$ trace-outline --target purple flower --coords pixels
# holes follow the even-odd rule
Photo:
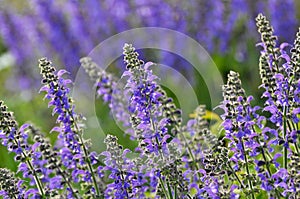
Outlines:
[[[30,179],[29,181],[30,185],[36,186],[36,188],[40,191],[36,192],[36,196],[44,196],[42,185],[41,186],[42,181],[42,177],[37,170],[42,171],[40,167],[41,161],[37,160],[36,158],[39,154],[34,153],[32,149],[32,145],[28,144],[28,134],[26,128],[30,125],[26,124],[22,125],[19,129],[18,124],[14,118],[12,112],[9,112],[7,106],[0,100],[0,128],[2,132],[1,141],[4,146],[6,146],[9,152],[15,152],[15,161],[20,162],[19,166],[21,171],[25,177]]]
[[[126,156],[130,151],[127,149],[123,150],[123,149],[117,142],[117,138],[111,135],[107,135],[104,141],[107,147],[107,151],[103,152],[105,167],[103,167],[103,171],[110,171],[109,178],[113,180],[113,182],[108,184],[105,193],[105,197],[108,198],[114,197],[115,198],[136,198],[145,197],[144,193],[147,190],[146,185],[148,182],[145,175],[140,169],[136,170],[134,169],[137,167],[136,162]]]
[[[25,188],[26,189],[27,188],[25,184],[23,181],[15,177],[13,173],[7,169],[1,168],[0,169],[0,196],[1,196],[5,199],[15,198],[22,199],[20,198],[25,198],[26,194]]]
[[[40,91],[46,91],[45,98],[50,99],[49,105],[54,107],[52,113],[58,115],[56,122],[61,126],[54,128],[59,131],[58,138],[63,140],[63,147],[61,148],[59,153],[62,159],[62,164],[72,172],[72,179],[76,182],[83,182],[90,185],[89,193],[91,196],[100,195],[100,189],[96,178],[94,174],[94,170],[88,150],[89,147],[82,137],[83,129],[82,116],[75,113],[74,109],[75,107],[71,99],[68,95],[70,91],[68,84],[72,83],[70,79],[65,79],[61,76],[67,72],[64,70],[56,71],[51,62],[44,58],[40,60],[40,65],[41,73],[43,78],[42,83],[45,84]]]
[[[85,57],[80,60],[82,66],[88,74],[93,82],[96,88],[98,97],[102,97],[104,102],[108,103],[111,112],[115,117],[116,120],[121,123],[125,128],[125,132],[130,135],[131,139],[135,139],[135,135],[128,119],[130,116],[127,107],[127,100],[126,95],[123,90],[121,84],[117,84],[117,79],[114,75],[107,72],[103,70],[94,62],[89,57]]]
[[[128,77],[127,83],[125,86],[125,91],[130,97],[128,103],[128,107],[131,123],[135,132],[135,135],[142,144],[146,151],[146,153],[154,153],[158,155],[166,156],[168,155],[168,151],[166,143],[168,137],[176,133],[176,131],[170,132],[168,131],[167,127],[172,127],[175,131],[177,126],[181,124],[181,112],[177,110],[171,99],[167,98],[165,93],[155,81],[157,78],[150,69],[151,63],[144,64],[143,60],[138,59],[138,54],[132,46],[133,45],[125,44],[124,49],[124,60],[127,70],[122,76]]]

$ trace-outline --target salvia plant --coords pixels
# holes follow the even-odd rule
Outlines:
[[[20,126],[4,102],[0,101],[0,141],[14,156],[19,165],[16,173],[5,168],[0,168],[0,195],[4,198],[117,198],[165,198],[169,199],[186,198],[295,198],[300,198],[300,153],[299,149],[300,107],[300,29],[293,45],[285,43],[280,44],[271,25],[264,15],[259,14],[256,19],[256,25],[261,36],[259,68],[262,83],[264,107],[253,106],[253,97],[246,94],[237,72],[229,71],[227,82],[223,87],[223,100],[218,108],[223,109],[221,134],[215,134],[210,129],[209,122],[206,118],[207,112],[204,104],[195,108],[194,117],[185,124],[182,120],[181,111],[160,85],[158,77],[150,69],[157,66],[151,62],[143,63],[132,44],[125,44],[123,49],[125,69],[123,76],[127,81],[123,84],[119,84],[115,76],[101,69],[91,58],[85,57],[80,60],[81,64],[94,83],[97,90],[97,96],[102,98],[111,109],[112,114],[116,115],[115,119],[123,125],[127,134],[139,143],[134,152],[119,145],[117,136],[108,134],[104,140],[107,149],[99,154],[91,150],[90,141],[83,138],[85,127],[85,117],[76,111],[75,104],[70,95],[72,81],[65,78],[66,70],[57,70],[47,58],[39,59],[39,66],[43,85],[40,91],[45,93],[45,98],[52,109],[52,113],[56,118],[56,125],[51,131],[58,132],[58,143],[53,146],[43,132],[29,122]]]
[[[37,72],[31,68],[33,60],[40,56],[51,56],[57,63],[61,63],[67,70],[73,73],[77,70],[79,65],[78,61],[80,57],[87,55],[97,45],[104,40],[120,32],[134,28],[145,27],[162,27],[181,32],[195,39],[211,53],[229,54],[236,48],[240,60],[247,51],[247,43],[242,41],[257,37],[255,33],[255,25],[252,19],[260,12],[267,13],[276,29],[279,36],[285,41],[292,42],[290,40],[296,32],[296,26],[297,22],[295,8],[295,0],[266,0],[262,1],[244,0],[232,0],[228,1],[218,0],[211,1],[199,0],[180,1],[176,0],[153,1],[141,0],[99,0],[79,1],[29,0],[23,2],[21,10],[8,5],[0,7],[0,33],[3,43],[16,60],[18,76],[22,75],[24,80],[24,73],[31,78],[26,79],[28,88],[35,83]],[[168,54],[162,56],[160,63],[175,65],[183,65],[181,69],[190,67],[184,62],[178,64],[178,59],[174,62],[175,57]],[[176,48],[181,48],[179,40]],[[22,83],[21,88],[27,87]]]

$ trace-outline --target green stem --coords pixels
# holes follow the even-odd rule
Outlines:
[[[55,166],[56,168],[63,178],[67,185],[70,189],[73,194],[73,196],[77,199],[79,199],[77,195],[72,186],[67,178],[64,173],[64,171],[62,171],[60,167],[55,163]]]
[[[244,154],[246,166],[246,169],[248,177],[248,181],[249,187],[251,191],[251,195],[252,199],[256,199],[255,198],[253,190],[252,181],[249,179],[250,175],[249,167],[248,162],[247,155],[245,149],[244,143],[242,139],[241,138],[242,147]]]
[[[159,177],[160,183],[162,187],[164,194],[165,195],[167,199],[170,199],[168,193],[167,195],[166,187],[165,189],[164,183],[161,177]]]
[[[43,199],[45,198],[45,194],[43,189],[44,189],[42,184],[36,172],[37,171],[35,171],[33,166],[29,160],[29,158],[22,150],[22,154],[25,159],[26,159],[26,163],[31,171],[32,171],[34,179],[36,183],[37,187],[39,191],[39,193]],[[16,139],[12,140],[14,141],[16,145],[18,145],[18,141]]]
[[[267,159],[264,149],[261,145],[259,140],[256,136],[256,139],[257,143],[262,147],[260,147],[262,154],[263,158],[266,164],[266,168],[270,178],[272,176],[269,166],[269,161]]]
[[[284,108],[284,112],[283,121],[284,119],[283,124],[283,136],[284,142],[288,141],[286,140],[287,130],[287,122],[286,117],[287,109],[285,105]],[[288,165],[287,167],[287,159],[288,161],[287,157],[288,159],[287,154],[287,147],[284,146],[283,149],[283,164],[285,169],[287,169]]]
[[[100,196],[100,191],[95,177],[94,172],[92,167],[91,162],[88,156],[88,153],[85,146],[84,145],[83,139],[81,135],[79,135],[80,142],[82,143],[82,147],[84,151],[85,159],[86,159],[89,170],[90,171],[93,182],[96,192],[97,196]]]
[[[169,183],[167,183],[168,191],[170,198],[171,199],[173,199],[172,191]],[[176,185],[175,188],[176,190]]]
[[[70,113],[70,110],[67,110],[68,113],[72,119],[74,123],[74,125],[77,131],[77,134],[79,138],[80,144],[83,149],[86,162],[87,162],[88,168],[91,174],[92,179],[96,192],[97,196],[100,196],[100,191],[95,177],[93,168],[92,167],[90,159],[88,155],[88,152],[84,144],[84,141],[82,137],[80,132],[80,128],[79,128],[73,115],[73,114]]]
[[[289,121],[287,121],[288,128],[290,132],[294,130],[297,130],[296,126],[294,125],[295,124]],[[299,148],[297,144],[298,143],[294,143],[295,149],[298,156],[300,156],[300,153]]]
[[[33,173],[35,181],[37,185],[37,187],[41,196],[43,199],[45,198],[45,194],[43,188],[43,186],[36,173],[33,166],[29,160],[26,160],[26,162],[30,169]],[[23,151],[22,154],[24,154]],[[27,158],[25,155],[26,159],[27,159]]]
[[[300,156],[300,152],[298,147],[297,144],[298,143],[294,143],[295,148],[298,156]]]
[[[185,146],[188,150],[190,156],[191,156],[193,163],[196,168],[196,170],[199,170],[199,168],[197,164],[194,156],[189,146],[188,145],[186,138],[183,134],[184,133],[180,133],[180,134],[182,137],[182,138],[184,141]]]
[[[238,181],[241,186],[241,187],[243,190],[244,186],[242,182],[240,180],[236,173],[231,166],[229,162],[228,165],[230,169]]]
[[[177,191],[177,187],[175,187],[174,190],[174,198],[177,199],[178,198]]]
[[[182,139],[184,142],[185,148],[189,149],[188,150],[188,152],[191,158],[192,158],[193,164],[196,168],[197,171],[199,170],[198,164],[197,164],[194,156],[191,149],[188,144],[187,141],[187,140],[183,133],[180,133],[180,131],[179,127],[175,125],[176,130],[182,138]],[[201,178],[200,174],[197,172],[197,174],[199,178]],[[172,115],[172,119],[175,120],[175,119]]]

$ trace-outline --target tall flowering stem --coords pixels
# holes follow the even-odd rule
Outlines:
[[[240,179],[232,168],[228,159],[228,150],[223,146],[224,142],[213,135],[209,128],[208,122],[204,117],[206,113],[205,105],[199,105],[194,112],[194,118],[188,121],[187,125],[183,128],[187,133],[186,137],[187,143],[190,146],[192,153],[195,157],[198,167],[195,168],[190,156],[187,152],[183,154],[182,159],[186,170],[184,175],[188,180],[190,189],[197,189],[199,199],[201,198],[233,197],[237,195],[233,192],[236,188],[234,186],[230,187],[224,183],[224,179],[228,177],[231,178],[233,174],[239,182],[241,187],[243,188],[243,184]]]
[[[127,92],[131,96],[129,99],[129,112],[131,115],[131,122],[137,137],[145,148],[147,153],[158,153],[163,161],[169,156],[170,151],[167,144],[167,139],[177,139],[179,138],[192,159],[193,163],[197,170],[199,169],[193,154],[181,129],[182,120],[181,115],[181,110],[177,108],[172,99],[168,97],[166,93],[157,82],[158,77],[153,74],[150,68],[154,64],[151,62],[144,64],[144,62],[138,58],[139,55],[131,44],[125,44],[123,49],[124,59],[127,71],[123,72],[123,76],[129,77],[125,89],[125,95]]]
[[[296,40],[295,38],[294,44],[291,50],[290,63],[292,67],[291,68],[291,79],[290,77],[291,91],[290,98],[292,99],[291,104],[292,120],[291,118],[290,123],[287,124],[291,126],[292,127],[288,127],[294,131],[291,132],[299,132],[299,126],[297,123],[299,124],[299,119],[297,115],[299,114],[300,110],[299,106],[300,102],[300,53],[299,55],[300,49],[300,29],[299,29],[296,35]],[[297,145],[297,138],[299,142],[300,141],[300,137],[299,133],[294,137],[294,145],[295,145],[298,156],[300,156],[299,145]]]
[[[226,136],[230,141],[229,148],[234,152],[234,156],[230,159],[235,162],[234,170],[239,170],[241,166],[245,166],[248,180],[248,187],[250,190],[251,197],[255,198],[254,194],[253,179],[252,181],[249,168],[250,164],[249,159],[249,148],[253,148],[253,144],[257,143],[252,143],[251,138],[256,136],[256,133],[252,131],[253,120],[251,122],[251,115],[244,110],[252,108],[248,105],[249,99],[247,100],[245,92],[241,86],[241,82],[237,73],[230,71],[228,78],[227,84],[223,86],[223,92],[224,100],[222,105],[225,112],[223,116],[224,121],[223,125],[226,132]]]
[[[285,59],[287,55],[284,50],[277,47],[277,37],[273,35],[274,30],[264,15],[259,14],[256,19],[257,23],[258,31],[261,35],[261,38],[263,49],[261,52],[260,63],[260,70],[263,86],[266,91],[263,95],[268,98],[266,102],[267,107],[264,109],[276,115],[278,119],[275,119],[275,117],[271,118],[272,122],[277,124],[278,127],[283,126],[282,133],[283,138],[286,142],[287,134],[287,123],[286,116],[288,107],[287,99],[286,90],[289,90],[288,80],[284,79],[285,72],[283,67],[279,65],[279,59],[283,51]],[[287,169],[287,161],[288,151],[287,143],[283,149],[283,164],[285,169]],[[281,89],[281,85],[285,87],[285,90]],[[280,87],[277,86],[280,85]]]
[[[81,66],[83,67],[90,78],[93,82],[97,93],[97,97],[101,97],[104,102],[108,103],[111,113],[114,115],[116,120],[121,123],[125,128],[125,133],[129,134],[132,140],[136,138],[134,132],[128,119],[130,116],[127,107],[127,100],[123,91],[124,84],[117,83],[117,77],[110,73],[102,69],[89,57],[85,57],[80,59]]]
[[[172,177],[169,172],[170,168],[175,166],[177,168],[175,161],[177,157],[175,150],[171,150],[172,146],[168,144],[168,140],[174,139],[179,132],[182,119],[181,118],[181,111],[177,109],[172,99],[168,98],[165,91],[156,83],[157,76],[155,76],[150,68],[154,64],[150,62],[145,63],[137,57],[139,56],[134,47],[130,44],[125,44],[123,50],[125,64],[127,69],[123,74],[123,76],[128,77],[127,83],[125,86],[125,93],[128,93],[129,98],[128,101],[128,108],[132,125],[139,143],[139,146],[137,150],[141,152],[142,156],[149,158],[158,158],[158,163],[153,162],[155,167],[163,167],[159,170],[158,177],[165,197],[174,198],[173,194],[178,190],[180,190],[180,195],[186,195],[187,189],[178,181],[174,181],[171,187],[170,181]]]
[[[283,160],[283,168],[289,171],[289,156],[293,156],[295,153],[299,155],[299,132],[298,125],[299,121],[298,114],[300,113],[299,104],[299,31],[296,35],[296,38],[293,45],[285,43],[278,45],[278,42],[276,38],[273,34],[273,29],[264,15],[260,14],[257,18],[257,26],[261,35],[262,45],[265,49],[261,51],[260,66],[260,71],[262,79],[262,86],[265,90],[263,97],[267,98],[265,104],[266,106],[264,110],[269,112],[273,115],[268,119],[277,126],[276,131],[282,132],[281,134],[275,133],[276,141],[278,144],[283,146],[282,152]],[[291,52],[286,51],[289,47]],[[269,56],[272,51],[272,55],[276,56]],[[276,62],[276,68],[274,66]]]
[[[31,161],[30,155],[31,155],[30,147],[27,142],[28,136],[24,131],[25,126],[22,126],[19,130],[18,124],[15,119],[12,112],[8,111],[7,106],[1,100],[0,103],[0,137],[3,145],[7,147],[10,152],[16,153],[15,159],[18,161],[26,162],[19,165],[25,167],[24,171],[25,176],[32,177],[35,184],[36,184],[39,193],[42,198],[45,198],[45,191],[43,185],[39,176]]]
[[[149,64],[145,67],[143,61],[138,58],[138,54],[130,44],[125,44],[123,49],[124,59],[127,71],[122,75],[129,76],[126,87],[130,96],[129,101],[129,107],[128,107],[131,119],[131,122],[141,147],[141,152],[146,155],[149,154],[154,153],[159,156],[161,161],[165,161],[165,157],[167,154],[168,149],[166,143],[167,139],[170,137],[165,126],[169,123],[167,120],[160,120],[161,114],[158,108],[160,104],[158,99],[162,95],[158,92],[156,92],[156,84],[153,80],[157,78],[148,70]],[[165,182],[159,174],[158,178],[162,187],[165,197],[169,199],[169,195],[166,190]]]
[[[107,187],[106,191],[107,197],[114,196],[118,199],[125,198],[132,198],[135,193],[131,193],[134,188],[134,179],[135,173],[130,169],[135,166],[132,161],[125,156],[130,150],[123,150],[123,147],[117,143],[117,138],[111,135],[107,135],[104,141],[107,147],[107,151],[102,153],[105,157],[104,161],[106,165],[105,170],[111,171],[110,178],[114,179],[114,182]]]
[[[89,194],[95,195],[96,197],[100,197],[99,183],[96,178],[91,159],[93,155],[88,152],[88,143],[83,138],[83,122],[82,124],[83,117],[75,113],[74,108],[75,108],[70,97],[68,97],[70,90],[67,86],[72,81],[61,77],[68,71],[62,70],[57,72],[50,62],[46,58],[42,58],[39,65],[43,79],[42,81],[44,85],[41,89],[41,91],[47,91],[46,98],[50,99],[49,106],[54,106],[53,110],[53,114],[58,114],[57,122],[60,124],[60,127],[56,127],[52,130],[60,132],[59,138],[63,139],[63,144],[64,146],[61,150],[61,156],[64,164],[68,169],[72,170],[72,177],[75,182],[81,180],[88,184],[93,184],[92,188],[90,189]]]
[[[52,188],[55,189],[60,189],[62,188],[61,184],[66,184],[69,190],[71,190],[72,194],[73,194],[74,198],[78,199],[78,190],[75,189],[70,181],[71,177],[71,175],[66,172],[66,171],[62,169],[62,164],[57,152],[55,152],[48,139],[36,128],[32,125],[29,125],[28,128],[33,137],[34,142],[35,140],[34,148],[38,149],[41,153],[41,157],[42,159],[47,160],[45,167],[55,171],[56,175],[56,177],[52,178],[52,183],[53,181]],[[62,178],[63,180],[60,179]]]

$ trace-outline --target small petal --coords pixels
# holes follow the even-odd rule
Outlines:
[[[63,69],[61,71],[60,69],[57,73],[57,76],[60,77],[66,73],[69,74],[69,72]]]

